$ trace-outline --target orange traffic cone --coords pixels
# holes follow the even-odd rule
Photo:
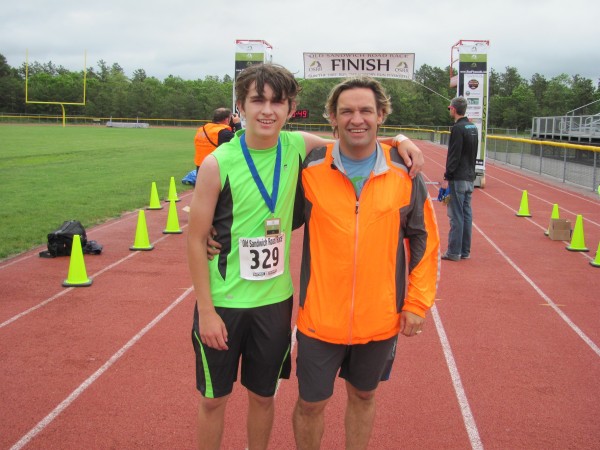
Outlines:
[[[589,250],[585,245],[583,226],[583,220],[582,215],[577,215],[572,237],[571,242],[566,248],[570,251],[577,251],[588,252]]]
[[[146,251],[153,250],[154,246],[150,244],[145,217],[145,214],[143,210],[140,210],[139,212],[134,243],[130,248],[130,250],[135,251],[135,250]]]
[[[170,200],[169,211],[168,215],[166,229],[162,231],[165,234],[181,234],[182,230],[180,229],[179,224],[176,205],[174,200]]]
[[[67,287],[84,287],[92,285],[92,280],[87,275],[83,255],[81,243],[79,235],[74,235],[73,240],[70,259],[68,275],[67,279],[63,281],[62,286]]]

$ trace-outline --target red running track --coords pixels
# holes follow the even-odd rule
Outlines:
[[[378,411],[371,449],[540,449],[600,449],[600,294],[600,270],[590,266],[600,240],[600,204],[598,197],[490,162],[486,163],[486,189],[476,189],[473,199],[474,224],[472,260],[458,262],[442,261],[437,304],[428,316],[425,333],[411,339],[401,337],[391,380],[381,384],[378,394]],[[64,288],[60,285],[68,274],[68,258],[42,259],[33,251],[0,263],[1,306],[0,311],[0,448],[53,449],[194,448],[197,399],[194,378],[194,359],[190,331],[194,298],[185,256],[187,214],[181,208],[189,203],[190,193],[185,193],[177,205],[182,235],[163,235],[168,209],[145,212],[150,240],[156,245],[152,252],[131,252],[138,215],[131,213],[88,231],[88,236],[105,246],[102,255],[85,257],[86,271],[94,279],[91,288]],[[567,251],[565,242],[552,241],[544,235],[554,202],[559,204],[561,217],[574,221],[581,213],[589,253]],[[291,419],[297,388],[294,376],[281,384],[276,397],[277,412],[271,449],[294,448]],[[245,392],[237,385],[229,405],[223,449],[245,449]],[[343,449],[344,387],[340,381],[326,412],[325,449]],[[425,176],[435,199],[447,151],[438,145],[421,142],[427,160]],[[297,284],[302,236],[297,231],[293,241],[292,268]],[[443,245],[447,242],[448,222],[444,205],[435,202]],[[515,217],[524,188],[528,190],[530,218]]]

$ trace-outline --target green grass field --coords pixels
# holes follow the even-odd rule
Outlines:
[[[156,182],[159,198],[167,198],[170,178],[174,176],[178,194],[191,187],[181,184],[181,178],[196,167],[193,162],[195,128],[176,128],[122,129],[97,126],[63,126],[0,125],[0,260],[45,243],[47,234],[57,228],[66,220],[77,219],[87,228],[149,204],[152,181]]]

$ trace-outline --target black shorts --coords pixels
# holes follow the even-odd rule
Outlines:
[[[339,369],[339,377],[344,378],[357,389],[361,391],[371,391],[375,389],[380,381],[388,380],[395,356],[397,336],[381,341],[374,341],[364,344],[351,345],[333,344],[309,337],[297,331],[296,335],[298,344],[296,373],[298,378],[300,398],[311,403],[328,399],[333,393],[334,383],[336,374]]]
[[[224,351],[211,348],[202,344],[200,338],[197,304],[194,310],[194,321],[192,333],[192,339],[196,356],[196,379],[197,389],[207,398],[217,398],[230,394],[237,379],[239,364],[241,357],[241,383],[249,390],[261,396],[267,397],[274,396],[279,378],[289,378],[291,367],[290,349],[291,341],[291,320],[293,303],[291,297],[285,301],[270,305],[246,309],[217,307],[215,309],[224,322],[228,332],[228,350]]]

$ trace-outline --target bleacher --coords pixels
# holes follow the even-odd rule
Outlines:
[[[600,145],[600,113],[592,115],[573,116],[535,117],[532,122],[531,138],[534,139],[558,141],[564,141],[572,143],[595,145]]]

